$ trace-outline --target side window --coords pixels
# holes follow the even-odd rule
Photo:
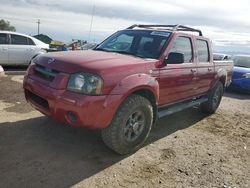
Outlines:
[[[199,62],[209,62],[209,54],[208,45],[207,41],[198,39],[197,38],[196,43],[198,54],[198,58]]]
[[[3,44],[8,44],[7,35],[8,34],[0,34],[0,45]]]
[[[187,37],[177,37],[170,52],[174,52],[183,53],[184,55],[184,62],[187,63],[192,62],[193,57],[193,53],[191,39]]]
[[[29,38],[27,38],[28,40],[28,44],[31,45],[35,45],[35,44],[33,40]]]
[[[11,44],[18,45],[28,45],[28,41],[26,37],[18,35],[11,35]]]

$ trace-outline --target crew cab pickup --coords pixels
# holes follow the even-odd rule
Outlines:
[[[26,99],[32,106],[44,114],[74,127],[83,127],[93,129],[101,129],[103,141],[110,148],[120,154],[126,154],[138,150],[146,140],[154,123],[159,118],[195,105],[200,105],[201,110],[208,113],[214,113],[219,105],[225,88],[231,81],[233,62],[220,62],[214,63],[210,40],[202,36],[202,31],[181,25],[134,25],[126,29],[116,32],[92,50],[84,51],[58,52],[41,55],[32,60],[24,79],[23,85]]]

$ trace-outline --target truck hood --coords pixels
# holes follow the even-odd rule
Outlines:
[[[49,53],[41,55],[38,58],[37,63],[48,68],[58,71],[71,74],[78,72],[89,72],[101,74],[107,71],[122,71],[123,68],[128,70],[128,66],[131,71],[134,66],[139,67],[143,73],[144,72],[143,68],[143,64],[148,62],[157,61],[157,60],[139,58],[128,55],[124,55],[116,53],[110,52],[106,52],[90,50],[84,51],[77,51],[55,52]]]
[[[243,73],[249,73],[250,72],[250,68],[244,67],[240,67],[234,66],[233,71],[234,72],[245,74]]]

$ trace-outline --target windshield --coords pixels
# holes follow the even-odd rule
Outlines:
[[[118,53],[127,54],[143,58],[149,58],[158,59],[170,35],[170,33],[169,32],[161,31],[157,31],[137,30],[124,30],[116,33],[111,36],[98,46],[95,50],[100,50],[110,52],[114,52]]]
[[[233,60],[234,60],[234,66],[243,67],[250,68],[250,56],[235,56]]]

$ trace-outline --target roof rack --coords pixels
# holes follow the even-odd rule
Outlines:
[[[148,29],[152,28],[150,29],[157,28],[166,28],[166,30],[173,31],[182,31],[197,32],[199,33],[199,36],[203,36],[201,30],[196,29],[189,27],[178,24],[176,25],[141,25],[135,24],[131,26],[126,29],[133,29],[137,27],[140,28],[150,28]]]

